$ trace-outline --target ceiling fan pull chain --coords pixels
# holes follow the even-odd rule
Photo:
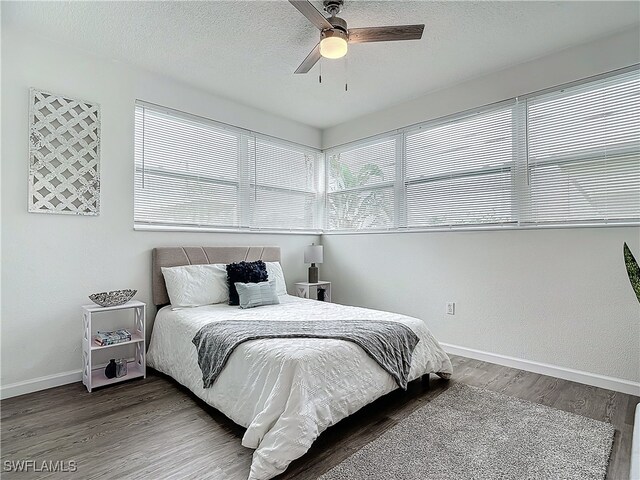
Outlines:
[[[322,60],[321,58],[319,64],[320,62],[319,68],[320,66],[319,81],[320,85],[322,82]]]
[[[348,57],[345,56],[345,92],[349,91],[348,90]]]

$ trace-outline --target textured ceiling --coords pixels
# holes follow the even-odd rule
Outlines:
[[[323,84],[318,84],[318,65],[308,75],[293,75],[293,71],[318,41],[318,32],[285,0],[272,1],[145,2],[2,2],[2,23],[109,58],[131,63],[151,71],[169,76],[215,94],[320,128],[332,126],[446,86],[634,26],[640,22],[640,8],[637,2],[488,2],[375,1],[347,0],[341,16],[353,27],[418,23],[427,24],[422,41],[396,42],[352,45],[345,60],[322,60]],[[350,86],[348,92],[344,91],[345,78]]]

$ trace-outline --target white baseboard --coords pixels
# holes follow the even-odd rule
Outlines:
[[[76,370],[37,378],[11,384],[3,385],[0,388],[0,399],[4,399],[21,395],[80,381],[82,381],[82,370]]]
[[[440,343],[444,350],[448,353],[505,366],[554,377],[633,395],[640,396],[640,383],[627,380],[549,364],[497,354],[444,343]]]

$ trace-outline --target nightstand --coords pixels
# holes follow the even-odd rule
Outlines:
[[[83,337],[82,341],[83,353],[83,366],[82,375],[83,383],[89,392],[94,388],[121,382],[135,378],[146,378],[145,337],[145,325],[146,303],[133,300],[124,304],[111,307],[101,307],[95,304],[82,306],[83,316]],[[105,363],[97,365],[94,361],[94,356],[98,351],[108,351],[113,358],[127,358],[127,374],[121,377],[107,378],[104,373]],[[127,328],[131,334],[131,340],[115,344],[102,346],[96,344],[94,340],[98,329],[93,323],[100,324],[99,331],[111,331],[120,328]],[[102,314],[99,318],[94,318],[96,314],[101,314],[107,312],[116,312],[124,310],[133,310],[133,328],[129,325],[119,325],[115,327],[108,324],[108,320]],[[131,352],[129,345],[135,346],[135,352],[132,359],[127,354]]]
[[[296,296],[303,298],[318,300],[319,299],[318,292],[320,290],[324,290],[324,301],[331,302],[331,282],[320,281],[315,283],[303,282],[295,283],[295,290]]]

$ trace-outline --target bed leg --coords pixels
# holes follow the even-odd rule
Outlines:
[[[428,389],[430,384],[429,379],[430,381],[430,374],[428,373],[426,374],[425,374],[421,377],[422,385]]]

